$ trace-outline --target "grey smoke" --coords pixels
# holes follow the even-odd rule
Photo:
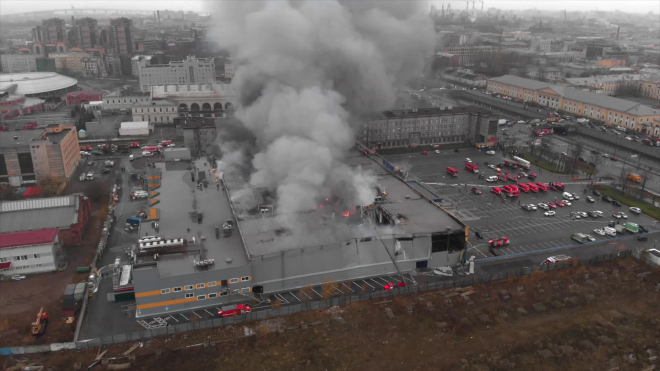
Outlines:
[[[345,165],[342,160],[363,128],[357,124],[362,114],[393,108],[396,88],[421,71],[434,46],[434,31],[423,2],[313,1],[228,1],[214,2],[213,12],[215,25],[212,36],[222,47],[231,51],[234,62],[234,87],[239,97],[235,115],[256,138],[252,162],[254,170],[249,182],[254,186],[277,190],[279,214],[313,209],[319,200],[332,194],[342,194],[349,205],[365,205],[373,202],[375,178]],[[224,154],[232,151],[223,147]]]

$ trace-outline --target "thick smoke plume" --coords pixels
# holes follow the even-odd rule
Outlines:
[[[375,194],[373,178],[343,164],[342,159],[364,128],[356,124],[362,114],[393,108],[396,88],[421,71],[434,46],[434,31],[423,2],[409,1],[396,2],[275,0],[271,1],[219,1],[212,10],[215,26],[212,36],[221,46],[231,52],[234,66],[233,86],[239,97],[235,115],[255,137],[254,148],[250,149],[253,172],[249,183],[277,191],[278,213],[290,213],[312,209],[324,198],[332,194],[343,196],[349,205],[364,205],[372,203]],[[229,149],[221,148],[226,155]]]

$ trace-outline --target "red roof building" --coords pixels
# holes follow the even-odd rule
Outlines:
[[[0,274],[6,275],[38,273],[53,271],[58,268],[58,262],[59,258],[64,256],[59,241],[59,228],[50,228],[31,231],[25,231],[6,233],[0,233]]]
[[[84,103],[88,103],[94,101],[102,101],[103,91],[74,91],[66,94],[66,105],[79,105]]]

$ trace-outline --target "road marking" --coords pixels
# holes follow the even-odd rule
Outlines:
[[[174,320],[177,322],[179,322],[175,317],[171,316],[167,317]]]
[[[185,320],[189,321],[190,320],[181,313],[178,314],[181,315]]]
[[[353,292],[355,292],[351,287],[342,282],[343,287],[344,286]]]
[[[199,317],[201,320],[202,317],[194,311],[192,311],[192,313]]]
[[[334,288],[338,291],[343,294],[343,290],[342,292],[337,286],[331,286]]]
[[[205,309],[203,310],[209,314],[209,315],[213,316],[213,314],[207,310]]]
[[[317,294],[320,298],[323,298],[323,295],[322,295],[312,288],[312,291]]]
[[[373,279],[369,279],[376,284],[378,286],[382,285],[382,284],[377,282]]]
[[[294,292],[289,292],[289,294],[291,294],[296,300],[301,301],[295,294],[292,293]]]
[[[286,303],[284,304],[288,304],[289,302],[288,300],[284,298],[281,294],[275,294],[276,297],[278,297]]]

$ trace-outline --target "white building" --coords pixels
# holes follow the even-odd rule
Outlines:
[[[551,40],[536,37],[532,39],[530,49],[534,51],[540,51],[546,53],[552,52],[551,51]]]
[[[224,68],[224,73],[226,78],[233,78],[233,64],[228,62],[229,63],[225,63]]]
[[[34,55],[12,54],[2,54],[0,57],[1,64],[3,73],[12,73],[33,72],[37,71],[36,61],[36,57]]]
[[[145,121],[138,122],[122,122],[119,131],[119,136],[130,136],[128,137],[137,136],[148,136],[150,132],[150,127],[149,122]]]
[[[119,95],[116,91],[107,96],[104,96],[103,101],[103,110],[110,110],[131,109],[133,105],[138,104],[148,104],[152,101],[150,95],[123,96]]]
[[[135,121],[146,121],[152,124],[172,124],[176,116],[177,118],[177,103],[170,100],[153,100],[153,101],[142,103],[137,103],[133,105],[131,110],[133,119]]]
[[[215,67],[213,59],[198,59],[190,55],[186,60],[182,61],[173,62],[163,65],[150,65],[145,61],[139,61],[138,73],[139,83],[142,92],[148,92],[151,86],[160,85],[175,85],[215,83]]]
[[[138,71],[140,66],[140,62],[145,61],[148,65],[153,57],[150,55],[136,55],[131,58],[131,67],[132,75],[137,77],[138,75]]]
[[[59,245],[58,228],[8,233],[0,234],[0,274],[7,276],[18,274],[25,274],[49,272],[57,269],[55,258],[60,247]]]

